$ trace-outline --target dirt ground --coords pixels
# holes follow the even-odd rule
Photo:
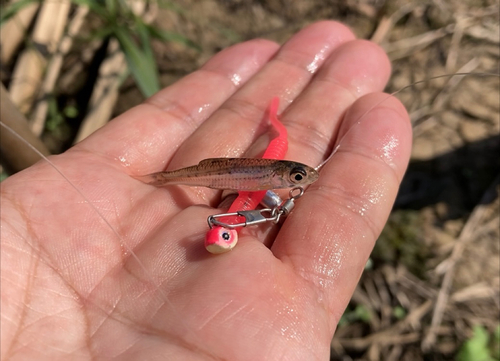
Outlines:
[[[500,323],[500,222],[499,218],[500,162],[500,101],[498,76],[500,51],[499,3],[491,0],[386,1],[272,0],[185,0],[170,2],[176,5],[158,9],[156,25],[185,36],[200,46],[201,52],[177,43],[154,42],[153,46],[163,88],[200,66],[216,52],[236,42],[259,37],[282,43],[303,26],[321,19],[333,19],[346,23],[360,37],[374,40],[386,50],[393,63],[393,75],[386,91],[394,92],[415,82],[444,74],[474,72],[484,75],[444,77],[412,86],[396,94],[409,110],[414,126],[414,144],[411,163],[388,224],[379,240],[370,262],[332,342],[332,360],[454,360],[465,341],[471,338],[474,325],[482,325],[491,335]],[[119,114],[144,100],[131,79],[123,83],[113,114]],[[44,134],[48,143],[57,148],[50,135]],[[9,73],[2,70],[3,81]]]

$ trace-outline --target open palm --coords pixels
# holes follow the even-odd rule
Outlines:
[[[81,194],[46,162],[42,162],[2,182],[1,227],[2,359],[185,360],[328,360],[330,339],[356,285],[374,243],[387,218],[409,158],[411,130],[406,112],[397,100],[381,93],[391,70],[383,50],[368,42],[357,40],[347,28],[335,22],[320,22],[305,28],[281,47],[269,41],[251,40],[220,52],[199,70],[122,115],[66,153],[50,159],[78,189]],[[289,151],[286,158],[315,166],[326,157],[337,139],[343,138],[338,154],[322,169],[320,179],[309,187],[288,219],[265,238],[243,229],[238,246],[227,254],[211,255],[203,247],[207,215],[217,213],[221,192],[208,189],[179,186],[156,188],[137,181],[132,176],[192,165],[210,157],[239,157],[253,147],[255,153],[266,146],[266,125],[261,119],[272,96],[281,97],[281,120],[289,131]]]

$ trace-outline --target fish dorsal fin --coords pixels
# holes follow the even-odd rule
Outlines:
[[[271,159],[253,158],[210,158],[202,160],[198,163],[198,167],[206,169],[208,168],[215,167],[222,169],[231,168],[236,168],[248,166],[265,166],[273,164],[280,161],[275,160]]]
[[[201,160],[198,164],[198,166],[203,168],[220,167],[230,166],[233,163],[235,158],[209,158],[207,159]]]
[[[201,160],[198,164],[199,166],[204,167],[215,165],[221,166],[228,165],[228,166],[233,165],[264,165],[276,163],[281,161],[274,159],[252,158],[209,158]]]
[[[233,159],[236,159],[234,158],[208,158],[200,161],[198,165],[207,165],[219,163],[223,163]]]

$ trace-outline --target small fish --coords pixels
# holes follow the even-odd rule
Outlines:
[[[289,188],[297,186],[304,186],[312,183],[318,179],[319,173],[313,168],[297,162],[282,160],[250,158],[213,158],[200,161],[198,165],[188,167],[172,171],[161,172],[135,177],[145,183],[159,187],[178,184],[193,186],[201,186],[216,189],[223,189],[243,191],[251,191],[275,189]]]

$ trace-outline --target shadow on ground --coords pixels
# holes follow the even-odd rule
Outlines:
[[[468,213],[480,202],[485,192],[494,180],[500,173],[500,137],[496,135],[464,146],[450,152],[426,161],[412,161],[404,178],[394,206],[394,210],[403,209],[418,210],[432,205],[443,204],[444,211],[439,216],[448,219],[454,219],[464,216],[464,213]]]

